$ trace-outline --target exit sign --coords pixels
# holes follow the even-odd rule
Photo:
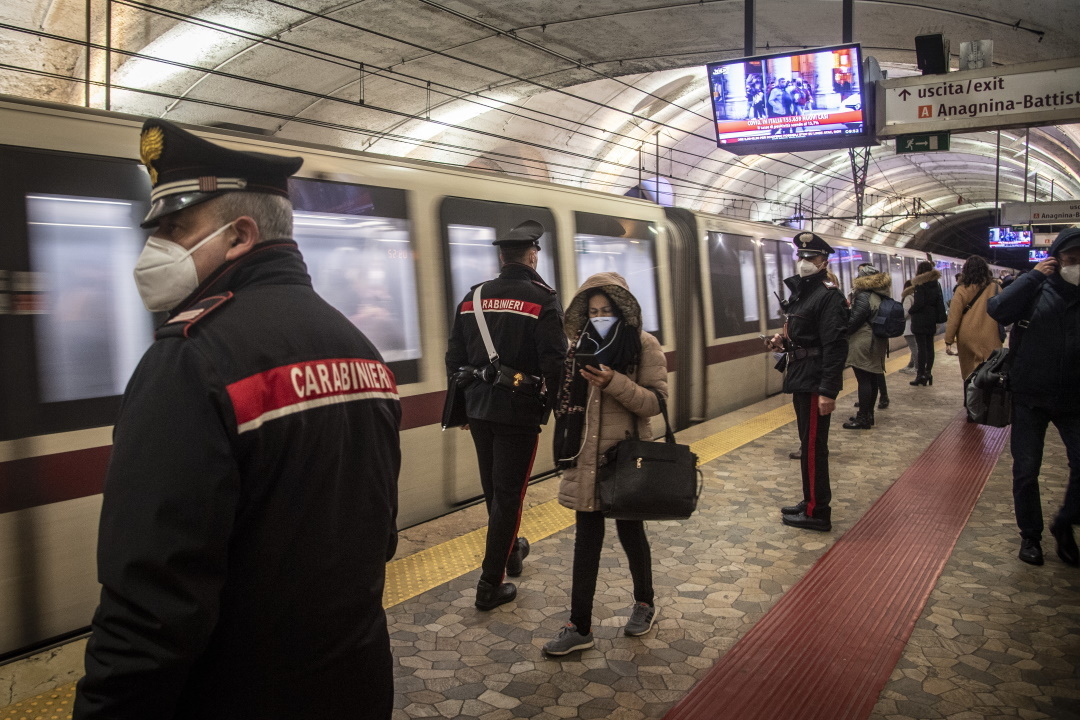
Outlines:
[[[924,152],[945,151],[950,150],[950,134],[946,132],[937,132],[935,133],[913,134],[899,135],[896,139],[896,150],[897,154]]]

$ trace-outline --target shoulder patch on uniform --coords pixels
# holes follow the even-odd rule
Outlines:
[[[827,281],[823,281],[823,285],[827,288],[834,288],[838,289],[838,286],[834,283],[830,281],[826,280]]]
[[[210,296],[201,300],[178,314],[156,330],[154,339],[160,339],[168,337],[189,337],[192,326],[231,300],[235,296],[231,291],[223,294]]]
[[[545,283],[536,280],[532,280],[533,283],[541,288],[554,295],[557,291]]]

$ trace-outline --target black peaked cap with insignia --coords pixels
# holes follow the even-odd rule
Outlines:
[[[166,120],[148,118],[143,125],[140,142],[140,156],[150,175],[152,186],[150,211],[140,225],[144,228],[155,227],[163,216],[201,203],[229,192],[258,192],[288,197],[288,178],[302,166],[303,158],[242,151],[226,148],[199,137]]]
[[[812,232],[804,231],[795,235],[793,239],[793,244],[796,249],[798,257],[802,258],[811,257],[817,255],[827,255],[831,254],[835,251],[824,239]]]
[[[532,246],[540,250],[539,240],[545,232],[543,225],[535,220],[527,220],[514,227],[502,238],[495,240],[492,244],[496,246],[512,248],[517,247]]]

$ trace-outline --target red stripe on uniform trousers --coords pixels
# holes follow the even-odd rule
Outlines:
[[[505,312],[528,315],[538,318],[541,311],[541,305],[535,303],[509,298],[483,298],[482,303],[482,309],[486,312]],[[474,307],[472,300],[467,300],[462,303],[461,313],[474,313]]]
[[[529,484],[529,480],[534,462],[538,446],[539,436],[537,436],[527,470],[522,481],[522,487],[519,500],[517,516],[514,531],[511,536],[511,544],[507,551],[506,560],[507,562],[515,546],[520,526],[520,522],[523,509],[523,504]],[[505,579],[505,561],[504,564],[504,575],[500,582]]]
[[[816,506],[816,441],[819,411],[818,406],[819,394],[811,394],[807,455],[810,498],[806,510],[807,517],[813,517],[813,511]]]
[[[354,400],[381,398],[398,399],[396,381],[391,370],[382,363],[374,360],[353,358],[341,358],[308,361],[277,367],[240,380],[227,386],[240,432],[255,428],[247,425],[315,407]]]

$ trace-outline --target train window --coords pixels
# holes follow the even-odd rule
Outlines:
[[[710,232],[708,241],[710,278],[713,309],[714,337],[721,338],[759,331],[757,274],[754,268],[754,253],[755,243],[750,237],[725,233]]]
[[[27,226],[31,263],[41,300],[35,327],[41,400],[50,403],[120,395],[143,353],[152,342],[152,321],[141,302],[131,273],[146,237],[138,228],[137,203],[114,199],[43,194],[26,195]]]
[[[889,272],[889,266],[888,255],[884,253],[874,253],[872,263],[879,272]],[[897,285],[893,279],[891,282],[891,293],[893,298],[899,299],[902,288],[902,286]]]
[[[473,285],[495,278],[499,273],[498,248],[491,244],[494,240],[505,235],[514,227],[528,220],[539,222],[545,229],[545,233],[541,236],[537,272],[547,284],[558,290],[558,257],[554,215],[546,208],[464,198],[448,197],[443,200],[440,207],[440,217],[445,248],[449,318],[452,324],[454,311]]]
[[[401,384],[418,381],[418,360],[422,354],[414,257],[406,211],[405,194],[402,190],[293,178],[290,182],[290,193],[294,206],[294,237],[304,256],[315,291],[353,322],[379,350]]]
[[[453,296],[457,302],[464,298],[470,288],[479,283],[492,279],[499,274],[498,249],[491,244],[497,239],[496,228],[489,226],[481,226],[454,224],[448,224],[446,229],[449,249],[450,269],[453,285]],[[550,244],[550,234],[545,232],[540,239],[541,250],[538,254],[538,262],[537,273],[547,282],[551,282],[554,277],[554,262]]]
[[[783,326],[783,315],[780,304],[780,298],[786,298],[787,289],[783,282],[790,265],[790,253],[786,252],[787,248],[774,240],[763,240],[762,245],[764,268],[765,296],[768,315],[766,319],[767,327],[771,329],[777,329]]]
[[[656,229],[653,223],[580,212],[575,214],[575,246],[579,281],[583,282],[592,275],[602,272],[616,272],[625,278],[632,293],[641,305],[643,330],[655,335],[662,342],[660,335],[656,253],[655,246]]]
[[[915,258],[905,257],[903,261],[907,279],[911,279],[915,278],[917,265]]]
[[[902,289],[893,296],[898,299],[902,296],[902,291],[904,283],[902,260],[900,256],[894,255],[889,257],[888,270],[892,277],[892,284],[894,289],[898,287]]]

